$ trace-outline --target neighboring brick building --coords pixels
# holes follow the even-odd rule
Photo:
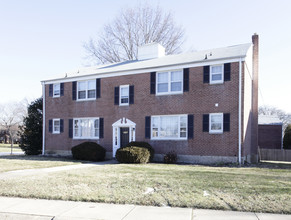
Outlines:
[[[173,150],[178,154],[178,160],[184,162],[203,163],[224,162],[257,161],[257,138],[258,130],[257,123],[258,43],[258,34],[252,36],[253,43],[183,54],[165,56],[164,49],[158,44],[145,45],[139,48],[138,60],[129,61],[101,66],[85,68],[51,79],[43,81],[44,113],[44,131],[43,154],[70,154],[72,147],[86,140],[95,141],[106,148],[108,157],[114,156],[117,149],[129,141],[147,141],[155,148],[157,161],[166,153]]]
[[[266,115],[259,115],[258,130],[258,143],[260,148],[269,149],[282,149],[283,147],[282,140],[283,128],[283,124],[281,120],[276,116]]]

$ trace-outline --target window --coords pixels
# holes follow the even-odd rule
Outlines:
[[[96,80],[91,80],[89,81],[82,81],[78,82],[78,86],[77,91],[78,100],[95,99],[96,97]]]
[[[156,93],[161,95],[166,94],[178,94],[183,92],[183,72],[182,70],[178,70],[176,71],[162,72],[158,72],[157,75],[156,79],[157,81],[156,85],[157,85],[156,91],[158,92]]]
[[[59,134],[60,132],[60,119],[53,119],[53,133],[55,134]]]
[[[60,97],[60,83],[56,84],[53,84],[53,97]]]
[[[129,85],[124,85],[120,86],[120,96],[119,105],[129,105]]]
[[[74,138],[87,139],[85,138],[98,139],[99,137],[99,118],[77,118],[79,119],[74,119],[73,125],[74,133],[73,131],[74,137]]]
[[[213,113],[209,115],[209,133],[223,133],[223,113]]]
[[[223,65],[213,65],[215,66],[210,66],[210,84],[224,83],[223,82]]]
[[[154,139],[187,139],[187,115],[169,115],[167,116],[152,116],[151,119],[151,138]]]

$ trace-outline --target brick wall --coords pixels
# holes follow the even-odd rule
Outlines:
[[[157,153],[166,153],[171,150],[175,150],[178,154],[189,155],[233,156],[238,156],[238,92],[239,62],[231,63],[231,80],[218,85],[203,84],[203,67],[198,67],[190,68],[189,75],[189,91],[179,95],[173,95],[157,96],[150,93],[150,73],[104,78],[101,79],[101,98],[91,101],[76,101],[72,100],[72,82],[64,83],[64,96],[57,98],[48,97],[49,91],[49,85],[46,85],[46,127],[45,147],[47,151],[61,150],[62,151],[70,151],[71,147],[86,140],[74,140],[68,137],[68,120],[73,118],[82,117],[100,117],[104,118],[104,138],[97,141],[102,145],[110,152],[112,151],[112,124],[121,118],[125,117],[136,123],[136,141],[148,141],[155,149]],[[190,140],[169,141],[153,140],[145,139],[145,116],[158,115],[169,115],[171,114],[194,114],[194,139]],[[226,132],[222,134],[210,134],[207,132],[202,132],[202,115],[209,113],[221,113],[230,113],[230,132]],[[127,84],[134,85],[134,104],[127,106],[118,106],[114,105],[114,87]],[[54,118],[59,118],[64,119],[64,132],[60,134],[52,134],[48,132],[48,120]],[[214,107],[217,102],[219,107]]]

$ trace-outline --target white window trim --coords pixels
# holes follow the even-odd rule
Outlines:
[[[209,133],[212,134],[222,134],[223,132],[223,113],[210,113],[209,116]],[[221,119],[222,117],[221,125],[221,129],[219,130],[211,130],[211,117],[214,116],[222,116]]]
[[[210,76],[209,74],[210,79],[210,81],[209,79],[210,84],[223,84],[224,80],[224,65],[222,64],[218,65],[212,65],[211,64],[210,69],[209,72],[210,70]],[[212,67],[213,67],[216,66],[222,66],[222,75],[221,80],[214,80],[213,82],[212,78],[212,73],[213,75],[212,70],[211,66]]]
[[[128,106],[129,104],[129,85],[123,85],[119,86],[119,106]],[[128,88],[128,103],[121,103],[121,89],[124,88]]]
[[[61,127],[60,123],[60,119],[53,119],[53,127],[52,125],[53,132],[51,133],[56,134],[60,134],[60,127]],[[55,131],[55,122],[58,121],[59,121],[59,131]]]
[[[94,120],[98,119],[99,125],[99,131],[100,129],[100,118],[98,117],[88,117],[84,118],[73,118],[73,139],[98,139],[100,138],[98,133],[98,137],[85,137],[75,136],[75,120]],[[78,132],[80,135],[80,125],[79,128],[79,132]]]
[[[60,97],[61,89],[61,84],[60,83],[57,83],[53,84],[53,98],[55,98]],[[59,94],[57,95],[55,95],[55,85],[59,85]]]
[[[77,89],[76,93],[77,101],[85,101],[96,100],[97,91],[96,90],[96,79],[95,82],[95,97],[93,98],[88,98],[88,87],[89,81],[94,81],[94,79],[90,79],[92,80],[87,80],[77,81]],[[82,82],[86,82],[85,94],[85,98],[83,99],[79,99],[79,83]],[[83,89],[82,91],[84,91]]]
[[[184,80],[183,69],[182,70],[180,69],[175,69],[177,70],[164,71],[156,72],[156,94],[157,96],[162,95],[168,95],[183,94],[183,84]],[[171,72],[175,72],[176,71],[181,71],[182,75],[181,86],[181,91],[171,91]],[[160,73],[164,73],[167,72],[168,74],[168,92],[158,92],[158,74]]]
[[[182,115],[152,115],[151,118],[151,130],[150,128],[151,136],[151,140],[187,140],[188,138],[188,115],[186,114],[180,114]],[[179,118],[178,127],[179,135],[180,137],[180,117],[185,116],[186,118],[186,137],[172,138],[167,137],[165,138],[157,137],[153,137],[152,134],[153,133],[152,130],[153,129],[152,122],[152,117],[159,117],[158,130],[158,134],[160,134],[160,117],[170,117],[172,116],[176,116],[176,117],[178,116]]]

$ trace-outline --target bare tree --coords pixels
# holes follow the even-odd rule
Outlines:
[[[287,124],[291,124],[291,115],[286,113],[284,111],[272,106],[260,106],[259,109],[258,114],[261,115],[272,115],[276,116],[282,121],[283,125],[283,131],[289,125]]]
[[[141,45],[153,42],[157,42],[164,46],[167,54],[173,54],[181,52],[181,46],[184,41],[184,29],[180,26],[175,24],[173,20],[173,16],[171,12],[164,13],[160,7],[158,6],[154,8],[146,4],[140,5],[133,8],[129,8],[122,10],[118,16],[110,23],[104,26],[103,31],[102,30],[96,40],[91,38],[88,43],[84,43],[84,47],[88,54],[88,58],[90,58],[98,64],[119,62],[129,60],[137,59],[137,48]]]
[[[5,130],[9,137],[11,145],[11,155],[12,153],[14,141],[16,138],[18,134],[18,128],[21,124],[23,120],[23,118],[26,114],[26,102],[24,99],[24,101],[17,103],[10,103],[3,105],[0,106],[0,127],[4,130]]]

